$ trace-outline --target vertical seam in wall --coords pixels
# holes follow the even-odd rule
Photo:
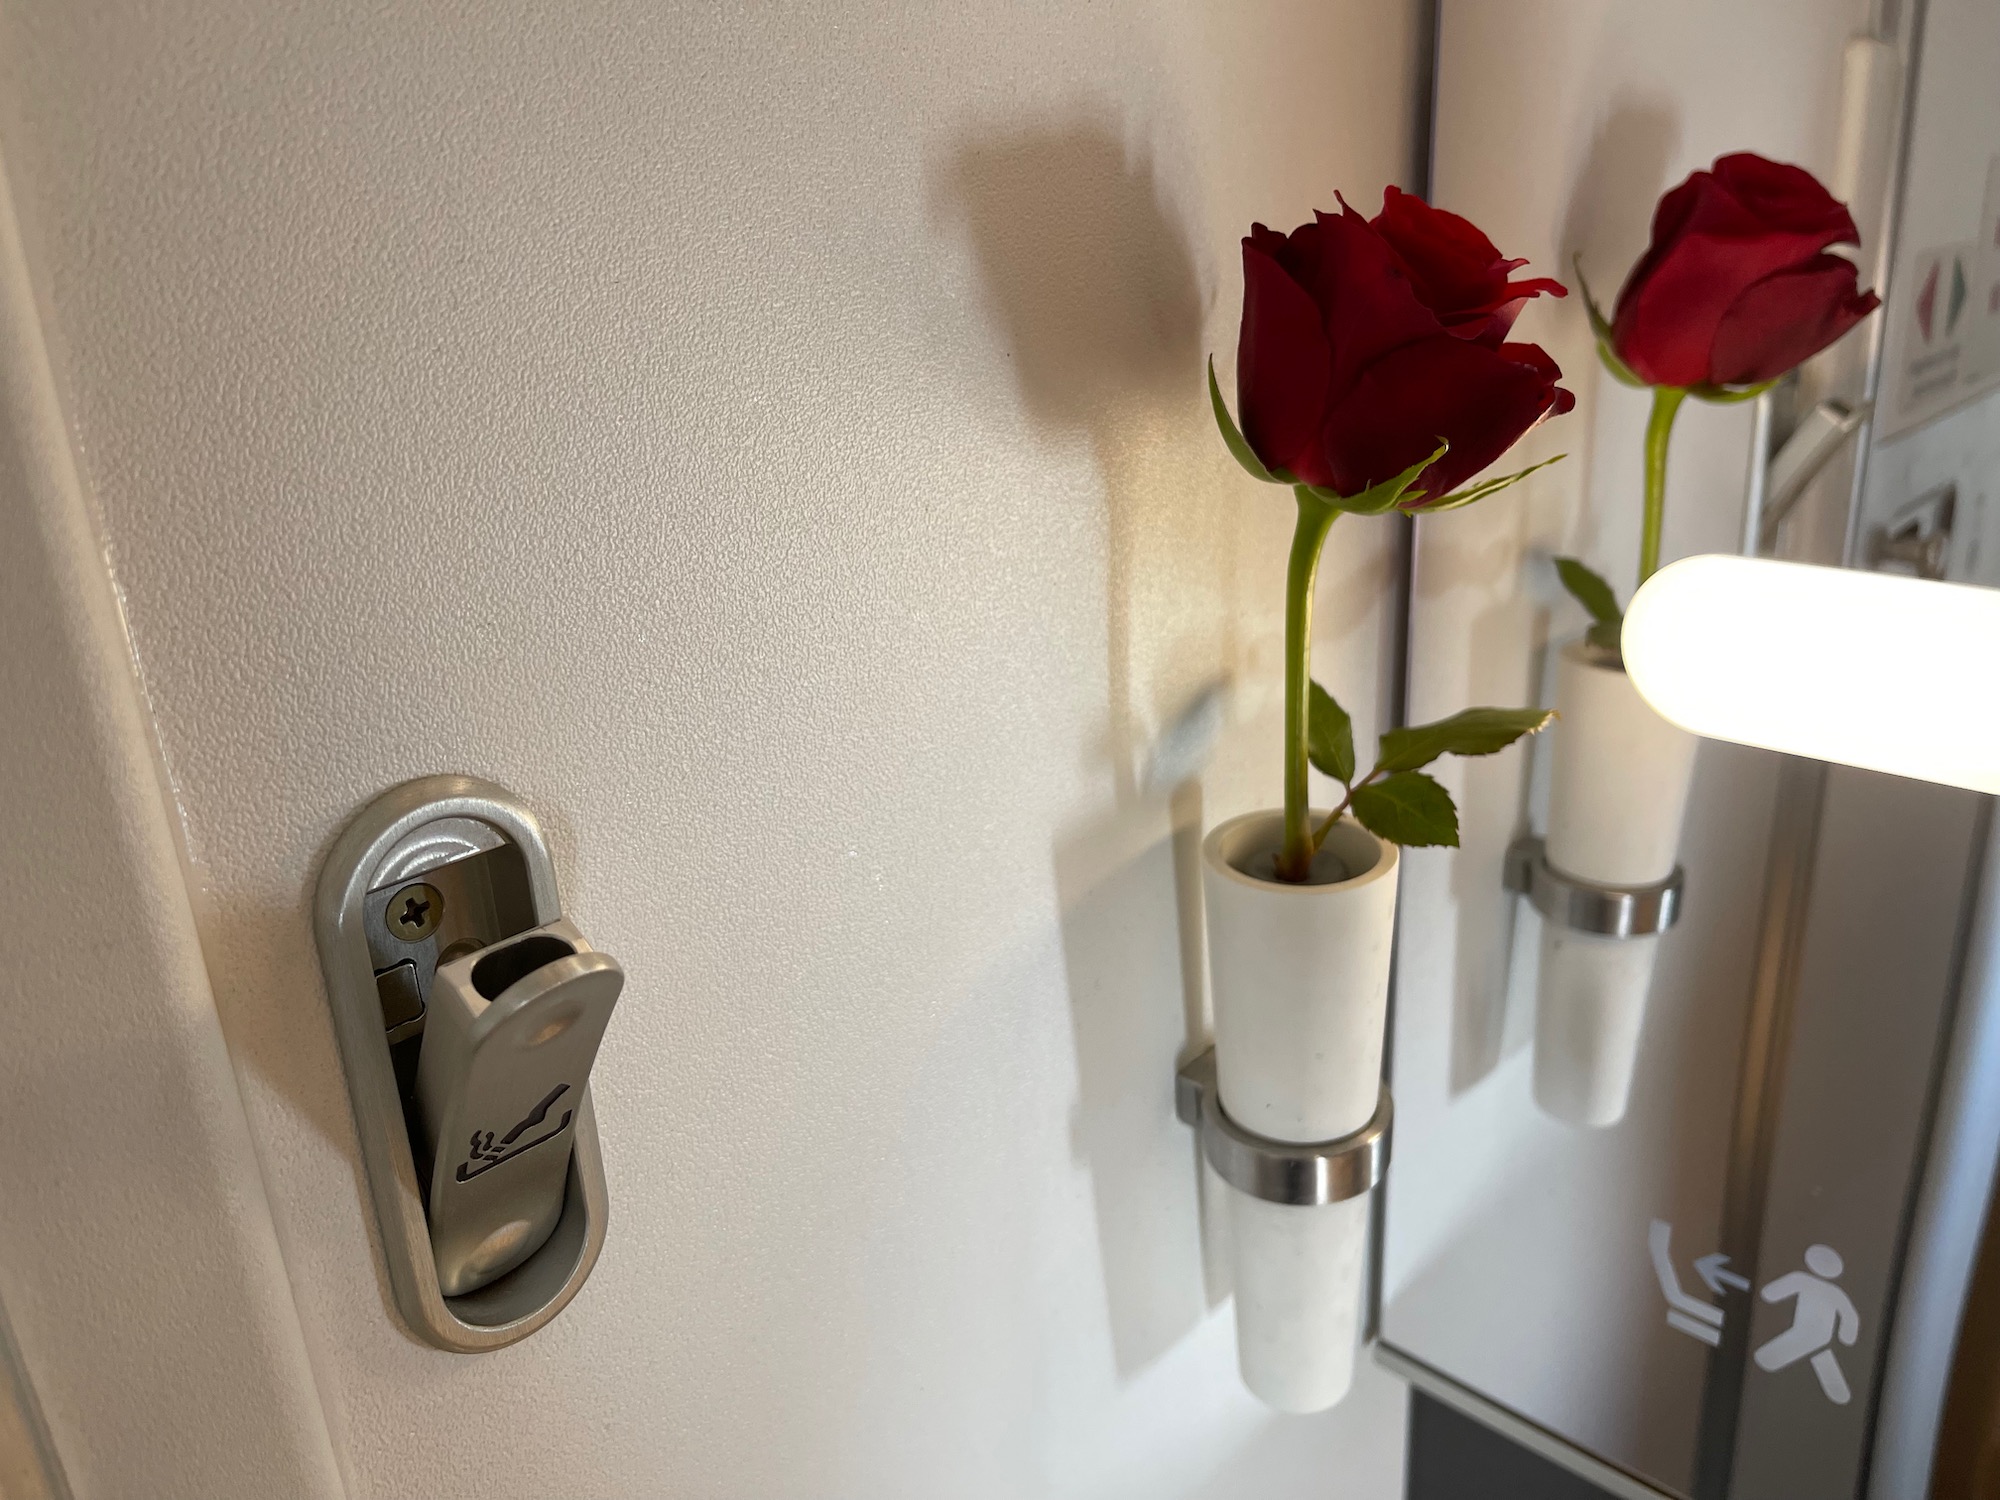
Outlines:
[[[39,272],[41,257],[34,252],[15,188],[6,141],[0,136],[0,295],[18,303],[18,320],[24,331],[24,378],[40,389],[50,428],[48,450],[60,455],[53,506],[70,512],[73,524],[88,538],[95,569],[81,569],[84,616],[95,616],[103,633],[115,636],[125,671],[119,676],[128,691],[107,693],[97,707],[111,722],[123,721],[132,739],[146,747],[154,799],[180,874],[179,894],[202,968],[209,1018],[222,1042],[230,1098],[256,1174],[258,1217],[269,1232],[283,1274],[292,1324],[319,1421],[319,1438],[344,1493],[354,1492],[345,1452],[333,1441],[319,1360],[300,1313],[290,1265],[272,1208],[267,1166],[242,1097],[241,1079],[213,1001],[213,979],[204,940],[202,882],[158,730],[156,717],[114,569],[104,516],[84,478],[77,439],[57,373],[58,324],[44,294],[49,280]],[[75,551],[50,538],[51,556]],[[101,589],[94,603],[89,597],[94,582]]]
[[[13,1336],[4,1305],[0,1307],[0,1495],[7,1500],[73,1500],[73,1493]]]
[[[1902,1348],[1897,1324],[1910,1315],[1908,1276],[1928,1182],[1939,1169],[1938,1156],[1956,1132],[1957,1118],[1942,1128],[1939,1116],[1964,1015],[1978,1004],[1965,993],[1974,965],[1974,942],[1992,891],[1986,875],[1994,820],[1992,799],[1984,798],[1977,809],[1975,833],[1962,887],[1967,895],[1960,910],[1946,990],[1947,996],[1923,1094],[1922,1114],[1910,1171],[1898,1213],[1898,1230],[1893,1246],[1869,1395],[1856,1491],[1857,1500],[1871,1492],[1886,1400]],[[1940,1394],[1937,1425],[1931,1432],[1928,1445],[1934,1458],[1948,1385]],[[1955,1350],[1945,1351],[1945,1369],[1948,1382]],[[1962,1302],[1958,1315],[1962,1327],[1964,1308]]]
[[[1909,168],[1921,86],[1921,64],[1929,0],[1912,0],[1906,36],[1901,39],[1902,93],[1896,112],[1896,137],[1891,155],[1883,221],[1885,230],[1876,263],[1876,286],[1883,300],[1878,315],[1871,320],[1864,335],[1870,340],[1864,365],[1862,396],[1868,411],[1853,439],[1855,451],[1841,561],[1842,566],[1855,566],[1860,540],[1860,529],[1876,424],[1875,402],[1880,398],[1883,375],[1889,360],[1888,340],[1891,300],[1899,293],[1894,281],[1896,259],[1901,250],[1903,213],[1908,193]],[[1884,0],[1875,22],[1877,36],[1893,42],[1901,22],[1901,0]]]
[[[1392,727],[1404,727],[1408,721],[1412,659],[1412,614],[1417,582],[1416,518],[1397,513],[1392,518],[1394,533],[1393,595],[1389,719]],[[1435,172],[1435,120],[1436,74],[1442,20],[1440,0],[1417,0],[1414,31],[1417,39],[1411,154],[1414,177],[1410,190],[1429,202]],[[1387,1194],[1385,1189],[1375,1193],[1369,1234],[1369,1253],[1363,1324],[1363,1340],[1371,1342],[1380,1336],[1382,1286],[1386,1248]],[[1392,943],[1388,1000],[1385,1013],[1381,1077],[1393,1087],[1398,943]]]

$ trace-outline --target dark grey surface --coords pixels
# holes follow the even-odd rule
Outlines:
[[[1613,1500],[1608,1492],[1559,1467],[1414,1389],[1411,1396],[1405,1500]]]

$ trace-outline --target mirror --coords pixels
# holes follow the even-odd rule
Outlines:
[[[1509,848],[1551,827],[1551,743],[1452,767],[1463,830],[1457,855],[1415,850],[1404,874],[1391,1067],[1399,1123],[1379,1268],[1378,1357],[1436,1399],[1480,1418],[1616,1494],[1731,1500],[1927,1494],[1957,1323],[1989,1186],[1994,1128],[1952,1083],[1988,998],[1967,950],[1978,946],[1988,798],[1714,743],[1699,745],[1678,842],[1683,904],[1627,1010],[1630,1075],[1595,1104],[1551,1107],[1551,945],[1544,916],[1505,886]],[[1986,0],[1511,7],[1442,0],[1438,33],[1432,201],[1465,214],[1539,268],[1581,268],[1606,308],[1643,248],[1658,195],[1724,153],[1746,150],[1807,167],[1853,210],[1862,283],[1882,292],[1884,309],[1755,402],[1687,405],[1672,434],[1663,556],[1743,551],[2000,586],[2000,189],[2000,12]],[[1577,296],[1521,320],[1562,364],[1578,410],[1535,434],[1520,461],[1569,453],[1514,499],[1415,526],[1407,720],[1425,722],[1467,702],[1553,702],[1562,648],[1590,622],[1557,581],[1556,556],[1579,556],[1629,598],[1639,542],[1647,395],[1611,379]]]

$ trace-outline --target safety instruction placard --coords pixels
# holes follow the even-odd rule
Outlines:
[[[1890,353],[1884,386],[1882,429],[1885,438],[1905,432],[2000,384],[2000,154],[1989,165],[1977,238],[1919,250],[1906,264],[1898,290],[1900,338]]]

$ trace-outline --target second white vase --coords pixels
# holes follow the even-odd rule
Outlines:
[[[1368,1123],[1378,1107],[1399,851],[1348,820],[1331,831],[1313,872],[1320,883],[1288,884],[1272,879],[1272,864],[1283,835],[1281,812],[1247,814],[1215,827],[1203,844],[1203,888],[1207,918],[1219,1096],[1224,1110],[1244,1130],[1286,1143],[1317,1143],[1350,1134]],[[1360,1328],[1360,1292],[1366,1257],[1368,1196],[1310,1208],[1265,1202],[1230,1189],[1239,1366],[1248,1389],[1278,1410],[1310,1413],[1338,1403],[1351,1384]]]
[[[1615,886],[1648,886],[1672,875],[1699,740],[1663,719],[1643,701],[1614,654],[1575,641],[1559,655],[1550,808],[1544,855],[1552,869],[1582,882]],[[1603,1128],[1622,1119],[1628,1107],[1660,935],[1615,938],[1584,933],[1544,921],[1534,1049],[1534,1097],[1544,1112],[1570,1123]]]

